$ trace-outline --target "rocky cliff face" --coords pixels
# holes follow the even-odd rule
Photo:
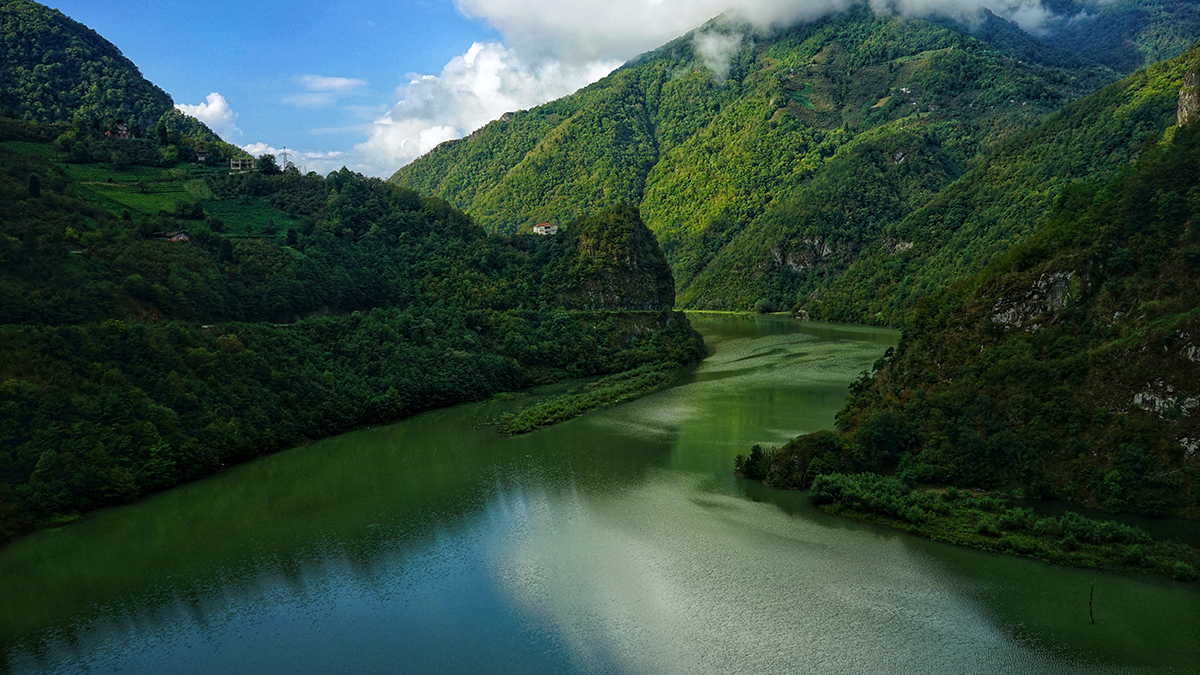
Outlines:
[[[1185,77],[1179,98],[1177,114],[1177,125],[1183,126],[1200,119],[1200,69],[1192,71]]]
[[[1025,330],[1035,330],[1040,327],[1039,319],[1048,322],[1054,321],[1056,315],[1076,293],[1071,293],[1074,272],[1046,272],[1022,295],[1015,297],[1009,295],[1001,298],[992,305],[991,321],[1009,328],[1021,328]]]

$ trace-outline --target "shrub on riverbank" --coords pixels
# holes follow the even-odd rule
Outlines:
[[[1200,564],[1200,550],[1176,541],[1155,541],[1145,530],[1113,521],[1092,520],[1072,511],[1060,517],[1038,516],[1030,508],[1009,508],[1000,499],[978,496],[952,488],[942,491],[916,491],[898,478],[867,473],[857,474],[833,474],[817,475],[812,484],[812,502],[827,512],[854,517],[933,539],[989,551],[1011,553],[1052,563],[1083,567],[1149,573],[1187,581],[1196,580],[1196,569]]]
[[[735,471],[740,476],[762,481],[769,487],[784,489],[808,489],[816,475],[838,471],[847,472],[855,470],[850,446],[832,431],[820,431],[795,438],[780,448],[764,449],[757,445],[752,448],[749,455],[738,455],[735,461]]]
[[[503,432],[512,435],[526,433],[570,419],[591,411],[619,404],[646,395],[675,379],[679,364],[671,362],[647,364],[632,370],[606,377],[586,385],[582,391],[575,391],[553,397],[506,419],[500,428]]]

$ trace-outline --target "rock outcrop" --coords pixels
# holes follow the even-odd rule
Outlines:
[[[1010,328],[1016,327],[1034,331],[1045,321],[1052,320],[1054,315],[1064,307],[1070,298],[1072,281],[1074,274],[1070,272],[1056,272],[1042,275],[1023,296],[1015,300],[1004,298],[992,305],[991,317],[992,321]]]
[[[1185,76],[1179,98],[1177,112],[1177,125],[1183,126],[1200,119],[1200,69],[1192,71]]]

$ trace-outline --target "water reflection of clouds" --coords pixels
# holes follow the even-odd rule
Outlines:
[[[560,637],[582,672],[693,673],[965,672],[1050,673],[1099,672],[1106,670],[1071,663],[1017,640],[990,617],[953,576],[927,556],[913,554],[898,536],[880,537],[863,528],[847,530],[825,528],[765,505],[703,490],[703,480],[663,471],[652,480],[617,499],[548,493],[511,495],[503,513],[520,514],[519,534],[487,541],[486,563],[500,591],[535,625]]]

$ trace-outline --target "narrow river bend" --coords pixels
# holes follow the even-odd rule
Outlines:
[[[1200,671],[1200,587],[1065,568],[956,548],[827,516],[810,508],[803,494],[771,491],[731,475],[734,456],[756,443],[779,445],[798,433],[831,427],[850,382],[898,339],[894,331],[754,316],[692,314],[712,353],[693,373],[664,392],[528,435],[504,438],[490,422],[531,399],[496,401],[435,411],[391,426],[361,430],[255,461],[126,507],[102,511],[71,527],[37,533],[0,550],[0,672],[22,673],[733,673],[1159,673]],[[1089,620],[1088,599],[1095,583],[1095,626]]]

